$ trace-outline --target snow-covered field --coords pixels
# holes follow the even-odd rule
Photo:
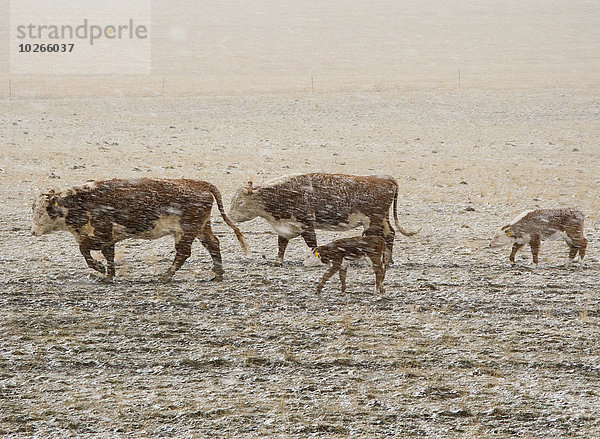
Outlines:
[[[335,93],[317,97],[266,95],[248,97],[66,100],[12,102],[1,120],[11,133],[0,176],[4,211],[0,232],[2,352],[0,433],[11,436],[46,436],[298,436],[494,436],[590,437],[600,434],[598,404],[599,350],[598,175],[598,98],[587,93],[538,92],[524,96],[472,91],[463,93],[437,92]],[[117,246],[118,274],[114,284],[98,283],[69,234],[30,237],[31,203],[37,192],[109,177],[161,176],[206,179],[218,185],[227,203],[237,187],[252,177],[256,182],[291,173],[318,170],[360,174],[387,173],[395,176],[401,185],[400,219],[407,229],[423,228],[414,238],[396,237],[395,264],[388,271],[384,296],[372,296],[374,277],[368,267],[350,267],[348,293],[342,297],[336,277],[329,282],[320,298],[313,289],[324,269],[304,270],[300,264],[305,247],[300,238],[291,242],[284,266],[274,266],[277,238],[262,220],[241,224],[253,251],[244,258],[230,229],[212,212],[227,271],[224,283],[210,283],[210,258],[200,244],[170,285],[157,282],[173,258],[172,240],[122,242]],[[543,242],[539,269],[529,268],[530,254],[524,250],[516,268],[508,265],[508,248],[489,251],[486,247],[495,230],[525,208],[576,205],[587,214],[588,262],[584,269],[562,267],[569,248],[562,242]],[[352,233],[318,232],[321,242]]]
[[[441,26],[451,7],[414,25],[428,11],[425,5],[408,11],[401,20],[414,24],[407,43],[391,32],[396,3],[386,3],[390,14],[358,10],[347,29],[333,8],[317,9],[316,16],[274,9],[280,16],[316,33],[289,34],[248,12],[242,4],[235,20],[204,27],[207,53],[222,64],[205,67],[216,75],[206,83],[201,69],[186,81],[163,66],[151,87],[117,89],[132,78],[45,78],[13,78],[15,99],[0,103],[0,198],[0,437],[24,437],[600,437],[600,198],[600,96],[597,78],[597,22],[591,27],[596,6],[583,2],[545,2],[531,33],[523,31],[537,4],[505,1],[507,18],[494,6],[462,7],[448,26]],[[348,271],[348,292],[342,296],[335,276],[318,297],[313,290],[325,268],[305,270],[300,263],[306,247],[301,239],[291,241],[283,267],[274,264],[278,239],[262,219],[240,224],[253,251],[245,258],[234,236],[213,208],[214,231],[220,239],[226,274],[223,283],[210,283],[210,257],[200,244],[170,284],[157,282],[174,257],[172,238],[117,244],[117,276],[112,284],[101,283],[84,262],[72,235],[30,236],[31,205],[38,192],[114,177],[182,177],[208,180],[218,186],[227,205],[235,190],[252,178],[256,183],[288,174],[314,171],[393,175],[400,184],[399,218],[407,230],[423,229],[411,239],[397,234],[393,266],[387,271],[385,295],[372,295],[374,276],[369,268],[355,264]],[[494,232],[526,208],[576,206],[586,213],[587,266],[564,268],[568,247],[562,242],[542,242],[539,269],[531,268],[528,248],[521,253],[515,267],[508,263],[509,248],[487,249]],[[166,45],[161,62],[175,64],[180,53],[182,73],[193,68],[193,52],[179,53]],[[234,79],[225,75],[246,50],[253,50],[253,63]],[[344,46],[344,37],[372,43],[343,52],[335,69],[326,58]],[[259,41],[256,47],[239,37],[217,39],[228,23]],[[320,20],[331,21],[335,31],[320,52],[312,50],[318,35],[329,35]],[[320,243],[357,232],[317,232]],[[386,47],[387,40],[415,46],[416,53]],[[282,36],[281,47],[265,51],[274,34]],[[166,97],[161,97],[160,76],[167,75]],[[508,40],[477,40],[506,32]],[[174,27],[173,35],[190,40],[194,37]],[[293,61],[306,52],[307,67]],[[261,58],[272,70],[260,72]],[[238,53],[218,52],[238,45]],[[459,27],[478,22],[481,28]],[[314,69],[315,91],[309,81]]]

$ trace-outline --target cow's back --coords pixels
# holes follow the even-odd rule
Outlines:
[[[550,237],[554,235],[558,232],[564,232],[568,229],[583,229],[584,214],[580,211],[572,208],[564,208],[562,209],[539,209],[530,211],[525,213],[516,221],[513,220],[514,224],[509,224],[513,230],[526,234],[533,235],[537,234],[544,238]]]
[[[128,234],[136,235],[151,230],[159,219],[168,216],[175,216],[184,220],[192,220],[203,212],[212,207],[212,196],[208,190],[209,184],[201,181],[185,180],[163,180],[142,178],[132,180],[120,179],[101,181],[78,188],[73,188],[71,193],[64,198],[64,202],[69,211],[65,220],[68,225],[77,229],[83,226],[92,218],[98,226],[111,223],[124,227]]]
[[[309,198],[315,213],[315,219],[317,223],[334,225],[346,222],[352,214],[369,217],[378,216],[382,217],[387,216],[397,190],[397,185],[393,177],[383,176],[358,176],[339,174],[316,174],[309,174],[312,188]]]

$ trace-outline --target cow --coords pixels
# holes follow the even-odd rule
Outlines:
[[[383,238],[371,235],[339,239],[322,246],[317,247],[310,252],[324,264],[330,264],[329,269],[325,273],[316,288],[317,295],[321,292],[326,282],[337,272],[339,272],[342,293],[346,292],[346,281],[347,267],[350,261],[356,260],[365,257],[371,261],[376,278],[375,288],[374,293],[384,293],[383,284],[386,271],[386,244]]]
[[[580,261],[585,257],[587,241],[583,234],[584,220],[584,214],[579,210],[572,208],[565,208],[561,209],[541,209],[524,211],[497,232],[490,244],[490,247],[497,247],[512,244],[512,250],[509,258],[510,262],[515,263],[515,256],[522,247],[529,243],[533,257],[533,264],[538,265],[538,255],[541,241],[548,239],[564,239],[570,248],[568,264],[570,264],[579,253]]]
[[[52,191],[39,195],[33,205],[33,218],[32,235],[38,236],[57,231],[70,231],[79,245],[80,251],[89,267],[105,275],[106,280],[112,280],[115,275],[115,243],[128,238],[155,239],[168,235],[174,235],[176,254],[172,265],[162,277],[164,281],[169,280],[190,255],[193,241],[198,237],[211,256],[213,263],[214,280],[221,281],[224,273],[218,240],[211,229],[210,216],[214,197],[222,217],[228,226],[232,228],[244,252],[249,250],[243,235],[225,213],[220,192],[209,182],[184,179],[161,179],[141,178],[137,179],[118,179],[99,181],[71,188],[61,192]],[[90,255],[91,250],[100,250],[107,261],[106,267]]]
[[[232,200],[229,215],[234,222],[245,222],[257,217],[263,217],[278,234],[278,263],[282,263],[287,245],[290,239],[301,236],[310,249],[317,247],[316,229],[348,231],[361,225],[364,229],[363,235],[374,235],[383,237],[386,243],[386,260],[391,261],[392,251],[395,234],[389,219],[389,211],[393,202],[393,213],[396,226],[404,236],[412,236],[418,232],[407,232],[399,223],[397,213],[398,184],[395,179],[389,176],[360,176],[340,174],[311,173],[288,176],[257,187],[250,181],[236,192]]]

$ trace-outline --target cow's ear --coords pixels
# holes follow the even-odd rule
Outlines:
[[[51,195],[49,196],[48,205],[49,209],[56,212],[61,212],[61,209],[58,208],[62,205],[62,200],[60,196],[56,195]]]
[[[506,228],[505,231],[505,233],[507,237],[511,237],[512,235],[512,230],[510,228]]]
[[[247,195],[251,195],[253,191],[253,185],[252,181],[248,181],[248,182],[244,188],[243,189],[243,193]]]
[[[61,208],[63,204],[62,199],[59,195],[51,195],[49,197],[47,210],[50,217],[54,219],[58,217],[64,217],[65,213],[62,208]]]

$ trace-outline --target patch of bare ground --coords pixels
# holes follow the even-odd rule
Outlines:
[[[598,97],[585,90],[530,91],[526,94],[470,90],[466,92],[386,92],[340,93],[312,96],[268,96],[101,100],[13,101],[0,112],[5,142],[0,173],[3,212],[0,230],[0,435],[11,438],[49,437],[600,437],[600,390],[598,226]],[[223,283],[209,283],[209,256],[197,242],[192,256],[169,284],[156,282],[173,257],[172,240],[123,242],[117,246],[117,278],[112,284],[100,283],[87,268],[72,237],[62,234],[35,239],[29,235],[31,201],[39,191],[52,187],[62,188],[94,179],[145,176],[200,178],[216,183],[226,200],[251,176],[260,181],[285,174],[316,170],[363,174],[383,172],[395,176],[401,185],[400,220],[409,229],[423,226],[421,233],[410,239],[398,235],[384,295],[372,295],[374,277],[369,268],[355,264],[348,272],[348,293],[341,296],[337,279],[332,279],[318,297],[313,290],[323,270],[305,270],[300,266],[305,244],[294,239],[283,267],[275,266],[276,237],[260,219],[240,225],[253,251],[245,259],[231,231],[213,214],[227,272]],[[569,249],[562,243],[543,242],[538,269],[529,267],[530,256],[525,250],[514,267],[508,263],[509,249],[487,250],[492,233],[525,208],[576,205],[586,213],[590,256],[586,267],[562,267]],[[321,243],[342,235],[320,232]]]

